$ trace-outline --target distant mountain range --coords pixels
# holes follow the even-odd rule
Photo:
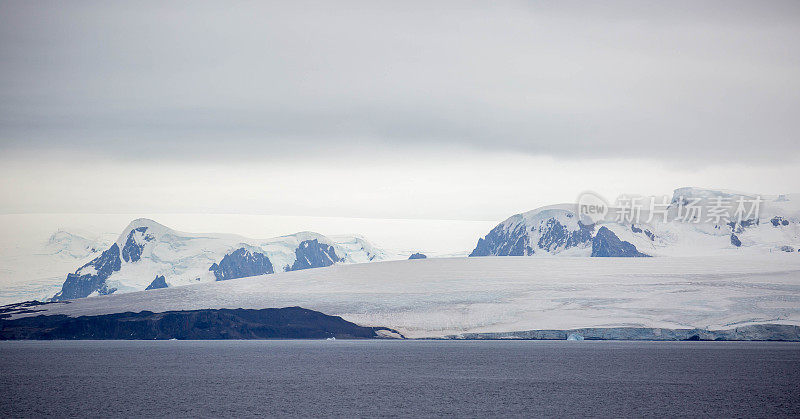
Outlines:
[[[799,287],[800,257],[800,195],[766,196],[696,188],[680,188],[662,202],[661,219],[651,217],[657,208],[644,208],[633,217],[617,217],[627,197],[617,201],[595,217],[589,217],[575,204],[552,205],[512,216],[479,238],[469,257],[437,258],[420,253],[388,254],[360,236],[330,237],[308,231],[261,241],[230,234],[203,234],[178,232],[149,219],[134,219],[118,237],[89,239],[60,230],[46,244],[47,257],[78,265],[48,303],[20,303],[0,308],[0,319],[12,333],[4,338],[143,338],[394,337],[562,339],[566,338],[656,340],[800,340]],[[756,200],[759,209],[728,217],[715,217],[719,209],[734,213],[738,203]],[[293,307],[291,316],[277,317],[281,307]],[[699,202],[707,212],[687,210]]]
[[[780,252],[796,252],[800,246],[800,194],[769,196],[696,188],[675,189],[672,199],[659,208],[667,217],[650,217],[650,207],[645,204],[638,217],[623,217],[619,220],[606,218],[596,222],[581,217],[575,203],[549,206],[512,216],[498,225],[479,241],[469,256],[554,256],[631,257],[662,256],[690,256],[750,252],[757,253]],[[681,211],[687,212],[688,203],[698,203],[711,213],[715,207],[735,216],[739,201],[752,205],[759,198],[759,210],[743,216],[722,220],[698,211],[694,219],[688,219]]]
[[[5,327],[19,338],[119,338],[121,332],[130,338],[248,338],[243,332],[268,326],[264,321],[252,319],[253,311],[286,307],[300,307],[340,318],[359,326],[386,326],[409,338],[483,338],[564,339],[574,333],[588,338],[611,339],[681,340],[685,339],[800,340],[800,255],[781,252],[769,254],[734,254],[694,257],[607,258],[575,257],[485,257],[433,258],[341,265],[332,267],[276,273],[226,281],[209,281],[193,285],[107,295],[67,301],[0,307],[0,329]],[[219,309],[240,310],[244,313],[207,313]],[[15,322],[27,316],[31,320]]]
[[[752,194],[697,188],[679,188],[662,208],[665,218],[651,218],[646,205],[636,219],[625,220],[608,217],[591,221],[578,212],[577,204],[563,204],[544,207],[510,217],[480,238],[469,256],[537,256],[612,257],[689,256],[781,252],[797,252],[800,247],[800,194],[761,197],[757,213],[734,219],[709,219],[698,213],[693,220],[680,219],[682,209],[688,202],[702,202],[707,206],[716,202],[726,202],[728,212],[734,212],[736,202],[758,197]],[[407,256],[391,255],[359,236],[327,237],[317,233],[305,232],[271,239],[259,240],[226,234],[201,234],[178,232],[149,219],[136,219],[112,243],[88,240],[61,230],[50,238],[49,252],[84,260],[84,264],[67,276],[60,290],[51,300],[56,301],[117,293],[154,289],[212,281],[218,281],[343,264],[362,263],[401,259]],[[424,258],[423,254],[415,253],[409,259]]]
[[[58,301],[97,295],[152,289],[203,282],[228,280],[245,277],[329,266],[338,263],[363,263],[389,259],[385,252],[358,236],[339,237],[335,240],[314,232],[303,232],[287,236],[264,240],[257,240],[228,234],[198,234],[178,232],[149,219],[137,219],[130,223],[115,242],[93,259],[68,275],[60,291],[51,300]],[[64,248],[73,251],[96,251],[93,243],[62,233],[57,240]]]

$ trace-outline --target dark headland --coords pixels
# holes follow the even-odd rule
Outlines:
[[[22,340],[26,339],[47,340],[61,339],[66,340],[97,339],[149,340],[160,339],[203,340],[236,339],[362,339],[377,338],[388,335],[403,337],[392,329],[380,327],[363,327],[347,321],[337,316],[330,316],[319,312],[298,307],[250,309],[211,309],[176,311],[157,313],[146,311],[136,313],[130,312],[91,316],[41,315],[11,319],[0,319],[0,340]],[[381,335],[381,330],[387,334]]]

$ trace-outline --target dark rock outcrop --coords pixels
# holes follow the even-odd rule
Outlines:
[[[165,277],[162,275],[157,275],[153,281],[147,286],[145,290],[151,290],[156,289],[167,288],[168,286],[165,281]]]
[[[530,246],[528,234],[524,223],[519,223],[510,229],[506,229],[504,224],[500,224],[493,229],[483,238],[479,239],[475,249],[471,252],[470,257],[481,256],[528,256],[534,254],[534,249]]]
[[[0,320],[0,340],[39,339],[47,340],[62,339],[123,339],[130,340],[177,339],[322,339],[332,337],[339,339],[375,338],[379,337],[376,332],[382,330],[398,333],[391,329],[379,327],[362,327],[338,317],[298,307],[257,309],[211,309],[155,313],[147,311],[136,313],[131,312],[93,316],[70,317],[63,315],[25,317],[11,320]]]
[[[137,243],[136,238],[135,240],[136,233],[142,233],[145,242],[153,241],[153,237],[146,234],[147,228],[143,226],[131,230],[128,235],[126,242],[121,252],[122,259],[126,262],[136,262],[140,260],[145,244],[143,243]]]
[[[601,227],[595,236],[592,240],[592,257],[649,257],[649,255],[639,252],[632,243],[619,239],[618,236],[606,227]]]
[[[747,219],[739,221],[731,221],[726,224],[731,228],[731,231],[735,233],[739,233],[743,232],[745,228],[756,225],[759,225],[759,219]]]
[[[44,302],[33,300],[26,301],[0,306],[0,319],[7,318],[17,315],[45,311],[41,306],[53,304],[69,304],[69,301],[53,302],[54,301]]]
[[[109,249],[105,251],[99,256],[81,267],[74,273],[70,273],[62,286],[62,290],[51,299],[57,301],[86,297],[96,291],[101,295],[112,294],[116,289],[109,289],[106,284],[106,279],[114,272],[119,271],[121,267],[120,252],[119,248],[115,242]]]
[[[286,271],[292,271],[313,268],[330,266],[337,262],[344,261],[335,252],[333,247],[325,243],[321,243],[316,239],[311,240],[306,240],[301,242],[295,251],[296,259],[291,267],[287,267]]]
[[[730,237],[730,241],[733,246],[740,247],[742,243],[741,242],[739,238],[736,235],[732,233]]]
[[[274,272],[272,264],[267,256],[258,252],[251,252],[244,248],[240,248],[222,258],[219,264],[215,263],[208,269],[214,273],[216,281],[220,281],[266,274],[271,274]]]
[[[116,243],[96,258],[82,266],[73,273],[68,274],[61,291],[51,299],[57,301],[86,297],[95,292],[100,295],[112,294],[116,289],[107,287],[106,280],[112,273],[120,270],[122,261],[129,262],[136,262],[140,260],[145,244],[137,242],[136,237],[137,233],[141,233],[145,242],[153,241],[153,237],[147,234],[147,227],[143,226],[132,229],[129,233],[121,251]]]
[[[416,253],[411,254],[408,259],[411,260],[422,259],[426,259],[427,257],[426,255],[418,252]]]
[[[789,225],[789,221],[779,216],[774,216],[770,221],[774,227],[784,226],[788,226]]]
[[[589,244],[595,227],[594,224],[585,225],[578,221],[578,230],[571,230],[555,218],[550,218],[533,228],[538,230],[538,240],[535,244],[530,242],[530,236],[522,219],[519,215],[519,221],[511,219],[511,226],[508,228],[508,221],[497,226],[493,229],[483,238],[479,239],[476,247],[469,256],[529,256],[533,254],[539,249],[549,252],[568,249],[577,246]]]
[[[546,222],[544,226],[539,226],[540,237],[537,243],[539,248],[548,251],[552,251],[558,249],[566,249],[587,243],[591,240],[594,224],[585,225],[578,221],[578,230],[571,231],[554,218],[550,218]]]
[[[639,228],[632,224],[631,227],[631,231],[634,233],[642,233],[646,235],[651,241],[655,241],[655,234],[650,231],[651,230]]]

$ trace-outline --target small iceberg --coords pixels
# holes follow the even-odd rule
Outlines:
[[[334,341],[337,339],[334,337],[330,337],[325,339],[328,341]]]
[[[582,335],[573,333],[574,334],[569,334],[566,340],[569,341],[583,341],[584,339],[584,337]]]

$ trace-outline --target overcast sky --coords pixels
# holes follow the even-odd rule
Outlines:
[[[373,2],[81,2],[0,2],[0,212],[206,212],[493,220],[550,203],[571,202],[584,189],[610,195],[622,193],[667,193],[679,186],[717,187],[767,193],[800,192],[800,2]]]

